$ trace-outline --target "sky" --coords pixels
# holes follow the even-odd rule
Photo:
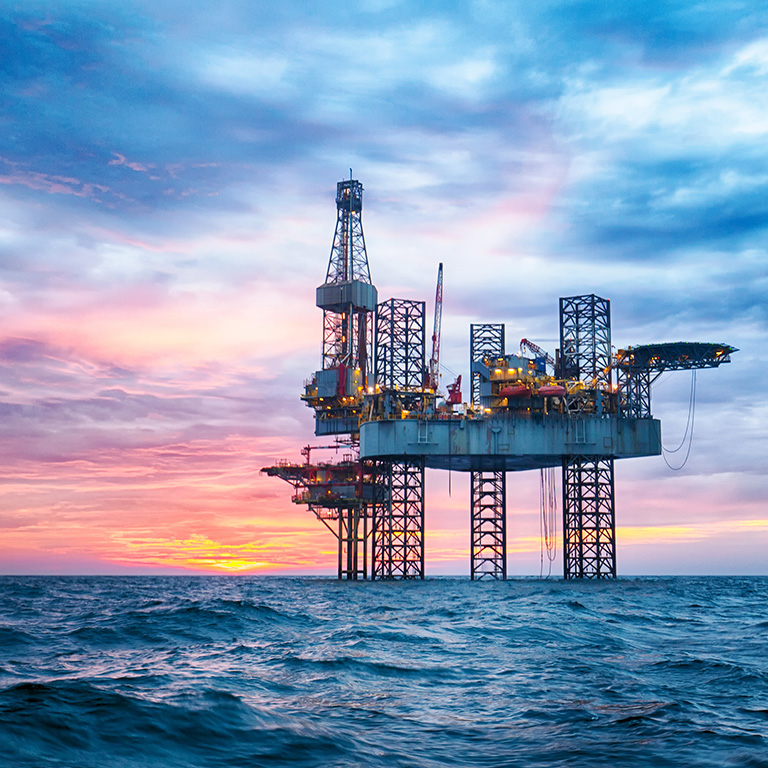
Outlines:
[[[768,314],[768,10],[757,0],[616,3],[606,0],[539,2],[389,0],[256,2],[0,0],[0,453],[0,574],[120,574],[181,573],[332,574],[336,541],[306,509],[290,504],[290,487],[258,470],[281,459],[300,461],[299,448],[315,440],[311,413],[298,398],[304,381],[321,365],[321,315],[313,291],[324,279],[335,223],[335,184],[352,172],[365,186],[363,221],[372,277],[380,296],[427,300],[430,318],[438,263],[445,263],[442,360],[467,382],[469,323],[504,322],[510,352],[523,336],[554,352],[559,297],[593,293],[611,299],[613,345],[676,341],[724,342],[740,349],[729,364],[697,374],[693,441],[686,466],[673,471],[662,456],[616,462],[617,557],[620,574],[768,574],[768,414],[763,383]],[[429,471],[427,479],[426,574],[468,574],[469,496],[466,474]],[[538,471],[508,476],[509,572],[521,576],[541,573]],[[666,373],[653,388],[653,408],[669,450],[681,445],[689,415],[691,373]],[[676,468],[687,447],[666,457]],[[563,573],[559,551],[552,573]]]

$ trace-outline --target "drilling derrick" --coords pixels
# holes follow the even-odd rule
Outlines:
[[[358,180],[351,180],[338,182],[336,198],[337,222],[325,282],[316,290],[316,304],[323,312],[322,367],[305,386],[304,401],[315,410],[315,435],[357,435],[363,395],[371,381],[373,320],[377,303],[377,292],[371,281],[362,224],[363,186]]]

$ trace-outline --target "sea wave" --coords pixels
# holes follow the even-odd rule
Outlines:
[[[2,578],[0,587],[0,766],[353,766],[430,768],[434,766],[755,766],[768,766],[768,661],[764,630],[768,623],[768,578],[624,579],[608,583],[513,580],[502,583],[475,583],[459,579],[434,579],[421,583],[342,583],[317,579],[235,578]]]

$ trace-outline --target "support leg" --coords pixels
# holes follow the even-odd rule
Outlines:
[[[471,580],[487,578],[488,579],[505,580],[507,575],[506,560],[506,473],[502,471],[472,471],[471,476]]]
[[[424,579],[424,464],[421,460],[376,461],[374,488],[372,546],[372,579]]]
[[[616,578],[615,543],[614,462],[610,457],[590,458],[576,456],[563,459],[564,579],[584,578],[595,579]]]
[[[338,543],[339,579],[355,580],[367,578],[366,568],[367,524],[366,506],[339,509],[339,534]],[[362,553],[362,568],[359,566]]]

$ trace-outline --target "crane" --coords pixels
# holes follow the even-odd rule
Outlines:
[[[527,349],[531,352],[538,358],[543,358],[548,365],[555,367],[555,360],[545,351],[537,345],[526,338],[522,338],[520,342],[520,349]]]
[[[432,351],[429,366],[427,388],[437,391],[439,384],[439,365],[442,311],[443,295],[443,262],[439,263],[435,301],[434,324],[432,339]]]
[[[435,300],[435,306],[434,325],[432,339],[432,351],[425,385],[427,389],[432,389],[436,394],[439,386],[440,364],[441,329],[443,297],[443,263],[439,263]],[[459,375],[455,381],[447,387],[448,394],[446,400],[449,405],[460,405],[462,401],[461,386],[461,376]]]

